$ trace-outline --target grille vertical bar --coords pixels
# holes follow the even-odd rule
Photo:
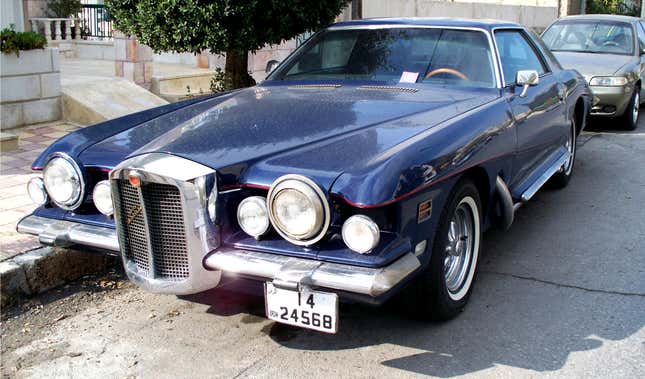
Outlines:
[[[139,197],[139,190],[131,185],[128,180],[117,180],[119,196],[115,200],[115,205],[120,211],[120,238],[124,245],[124,253],[127,258],[135,263],[139,271],[147,276],[168,280],[181,280],[189,277],[189,267],[183,210],[181,196],[178,188],[172,185],[149,182],[143,184],[141,188],[141,197]],[[145,204],[140,204],[142,198]]]

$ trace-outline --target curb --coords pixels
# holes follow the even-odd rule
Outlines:
[[[77,279],[88,274],[103,270],[116,264],[120,261],[118,257],[63,248],[49,247],[44,247],[23,253],[5,261],[0,262],[1,294],[0,304],[2,307],[12,305],[20,298],[35,295],[64,284],[69,281]]]

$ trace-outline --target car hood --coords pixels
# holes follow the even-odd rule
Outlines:
[[[613,75],[635,58],[627,55],[609,54],[586,53],[568,52],[556,52],[553,53],[564,68],[569,69],[574,69],[580,72],[588,83],[593,76],[604,76]]]
[[[182,109],[114,135],[86,149],[80,157],[83,164],[90,165],[105,159],[106,154],[112,154],[114,164],[128,157],[150,153],[168,153],[186,158],[218,170],[224,185],[240,183],[268,185],[278,176],[289,173],[298,173],[314,178],[324,188],[329,189],[335,178],[347,168],[373,158],[423,130],[487,102],[499,96],[498,90],[452,89],[419,85],[415,93],[393,88],[327,87],[278,85],[280,86],[257,86],[195,104],[188,109]],[[412,122],[406,117],[424,112],[423,122]]]

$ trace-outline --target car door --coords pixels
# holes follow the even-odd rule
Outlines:
[[[645,51],[645,24],[642,20],[636,23],[636,27],[638,39],[638,49],[637,54],[639,58],[640,62],[640,75],[641,81],[645,76],[645,54],[642,53]],[[642,103],[645,98],[645,86],[641,84],[641,92],[640,97]]]
[[[557,149],[564,145],[569,128],[567,124],[564,104],[565,88],[551,69],[543,55],[525,31],[521,29],[497,29],[494,33],[501,64],[504,81],[504,94],[510,106],[515,120],[517,139],[517,146],[513,166],[513,172],[510,184],[513,192],[523,189],[530,185],[535,175],[539,175],[545,167],[546,162]],[[539,83],[528,88],[525,96],[521,96],[522,88],[515,85],[516,73],[521,70],[536,70],[539,76]]]

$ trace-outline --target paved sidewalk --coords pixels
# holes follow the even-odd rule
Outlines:
[[[7,151],[2,151],[0,162],[0,260],[3,261],[21,253],[41,246],[35,237],[18,234],[15,230],[16,223],[24,216],[31,212],[35,207],[26,192],[26,184],[30,178],[37,175],[30,170],[31,163],[49,144],[70,132],[82,127],[68,122],[60,121],[58,122],[33,125],[13,132],[19,136],[18,149]]]

